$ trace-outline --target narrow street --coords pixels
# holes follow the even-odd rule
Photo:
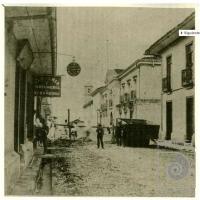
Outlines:
[[[184,155],[189,162],[189,168],[188,173],[181,178],[177,180],[173,177],[169,177],[167,173],[168,166],[172,163],[175,157],[180,154],[179,152],[161,149],[151,148],[139,148],[119,147],[107,141],[105,143],[105,149],[97,149],[95,141],[83,142],[79,139],[71,144],[70,148],[67,151],[66,157],[55,162],[53,166],[52,179],[53,195],[68,196],[193,196],[195,184],[194,181],[195,172],[194,165],[194,159],[193,155]]]
[[[139,197],[195,197],[196,181],[196,164],[195,117],[195,59],[196,53],[195,36],[199,33],[195,31],[196,21],[197,5],[185,6],[154,5],[112,6],[60,6],[55,4],[51,6],[27,4],[23,6],[17,5],[2,5],[5,32],[4,101],[4,156],[4,196],[68,196]]]

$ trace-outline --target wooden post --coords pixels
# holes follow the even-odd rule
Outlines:
[[[69,134],[71,140],[71,131],[70,118],[70,109],[68,109],[68,122]]]

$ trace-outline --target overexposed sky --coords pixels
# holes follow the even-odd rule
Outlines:
[[[55,113],[58,117],[67,118],[67,109],[70,107],[72,118],[76,118],[80,117],[83,119],[81,114],[84,101],[84,85],[88,84],[92,84],[95,88],[102,85],[105,79],[105,74],[108,68],[120,68],[124,69],[127,67],[137,59],[142,57],[144,52],[149,46],[192,13],[193,9],[187,8],[149,8],[119,7],[92,7],[88,8],[80,7],[59,7],[57,10],[57,65],[57,74],[62,75],[62,97],[60,98],[53,99],[53,104]],[[69,56],[62,55],[60,54],[74,55],[81,68],[81,73],[76,77],[70,77],[66,71],[66,67],[73,59]]]

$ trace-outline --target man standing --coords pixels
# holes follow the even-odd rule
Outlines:
[[[96,131],[97,133],[97,146],[99,149],[100,145],[101,143],[101,147],[104,148],[103,139],[104,131],[101,124],[99,124]]]

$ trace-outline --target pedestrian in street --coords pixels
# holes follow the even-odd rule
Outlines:
[[[122,126],[121,122],[118,122],[117,126],[116,127],[116,138],[117,146],[121,146],[122,142],[122,134],[123,130],[122,132]]]
[[[96,131],[97,133],[97,146],[99,149],[100,145],[101,145],[101,146],[104,150],[103,138],[104,132],[103,128],[101,124],[99,124]]]
[[[121,129],[121,143],[124,148],[126,144],[126,134],[127,132],[125,128],[123,126]]]

